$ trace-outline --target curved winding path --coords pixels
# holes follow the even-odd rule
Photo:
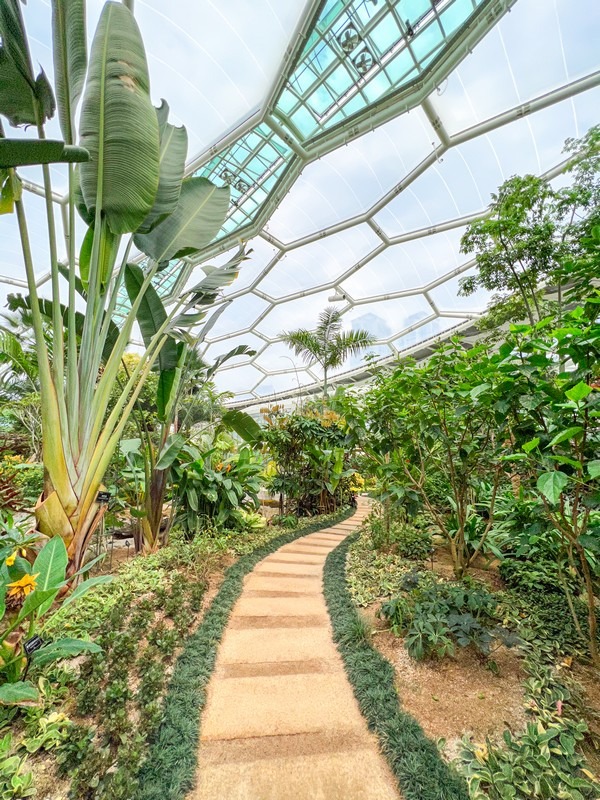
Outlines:
[[[396,784],[373,735],[368,732],[332,638],[332,633],[322,588],[323,567],[327,554],[360,525],[368,511],[367,501],[360,500],[356,514],[349,520],[298,539],[262,560],[245,579],[243,592],[235,605],[218,652],[215,671],[209,685],[207,702],[202,718],[197,785],[188,800],[399,800]]]

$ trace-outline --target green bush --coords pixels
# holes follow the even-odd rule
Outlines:
[[[489,656],[493,639],[500,637],[508,646],[517,642],[500,624],[496,614],[497,598],[484,588],[475,584],[437,582],[432,574],[412,572],[405,576],[403,586],[405,593],[383,604],[379,612],[380,617],[388,620],[395,635],[405,634],[404,644],[410,656],[418,660],[429,658],[442,658],[455,652],[455,646],[464,647],[470,646],[483,655]]]
[[[500,563],[499,570],[500,574],[507,586],[523,593],[537,595],[559,594],[564,597],[564,590],[560,580],[556,561],[542,559],[527,561],[516,560],[508,558]],[[570,591],[577,591],[577,582],[567,573],[567,581]]]
[[[595,800],[599,795],[600,786],[586,767],[585,761],[578,749],[585,738],[588,730],[585,722],[580,719],[580,709],[575,706],[570,688],[553,668],[540,663],[535,653],[525,662],[529,676],[524,686],[529,709],[534,719],[518,737],[504,730],[502,746],[487,739],[483,745],[474,744],[465,738],[461,755],[457,765],[467,780],[471,800]]]

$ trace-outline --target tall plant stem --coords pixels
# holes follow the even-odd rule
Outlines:
[[[60,309],[60,292],[58,268],[58,262],[54,206],[49,165],[45,164],[42,167],[49,244],[52,293],[53,306],[52,321],[54,348],[52,364],[52,368],[57,388],[64,386],[64,335],[63,331],[64,325]],[[39,139],[46,139],[43,124],[37,127]]]
[[[68,168],[68,230],[67,234],[68,256],[68,315],[67,338],[67,411],[70,422],[69,429],[69,439],[72,453],[78,452],[79,446],[79,377],[77,360],[78,356],[76,326],[76,319],[75,298],[76,294],[75,235],[74,171],[74,167],[70,164]]]

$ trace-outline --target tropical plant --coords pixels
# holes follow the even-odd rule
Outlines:
[[[600,194],[600,126],[595,126],[581,139],[566,140],[565,151],[570,154],[565,173],[571,180],[567,186],[555,189],[548,179],[528,175],[511,177],[493,194],[489,214],[470,224],[461,240],[461,251],[468,254],[475,253],[478,273],[460,280],[460,294],[468,296],[480,288],[494,292],[487,327],[492,329],[507,321],[527,320],[532,326],[555,309],[560,319],[564,306],[564,289],[571,296],[576,293],[579,299],[589,292],[589,279],[598,272],[592,263],[583,263],[581,258],[583,241],[599,222]],[[557,300],[551,303],[543,296],[548,284],[556,288]]]
[[[66,574],[68,559],[66,547],[61,537],[51,538],[39,551],[32,563],[23,556],[31,556],[31,545],[39,537],[22,534],[18,533],[6,534],[0,538],[0,620],[7,619],[0,633],[0,703],[6,705],[36,702],[39,692],[32,682],[24,679],[30,663],[39,666],[87,652],[99,652],[101,647],[91,642],[70,638],[63,638],[45,643],[39,634],[43,632],[43,625],[54,601],[67,585]],[[112,581],[111,576],[97,576],[83,581],[62,603],[63,608],[80,598],[95,585]]]
[[[157,362],[158,377],[154,409],[154,430],[150,430],[143,414],[135,406],[132,415],[137,425],[139,434],[139,448],[143,469],[143,481],[138,483],[137,502],[134,510],[136,551],[150,553],[167,541],[170,525],[163,529],[163,509],[167,490],[171,477],[171,468],[189,439],[191,425],[198,420],[198,404],[192,400],[202,399],[204,387],[209,385],[212,377],[222,364],[232,358],[242,355],[253,355],[255,351],[242,344],[217,358],[212,365],[205,364],[199,355],[199,348],[210,326],[210,321],[195,335],[178,342],[170,338],[164,345]],[[160,299],[155,296],[153,323],[149,325],[140,319],[140,326],[145,342],[149,347],[156,329],[156,316],[163,320],[168,317]],[[225,265],[224,270],[235,271],[246,255],[241,247],[235,256]],[[236,419],[248,416],[239,411]]]
[[[323,399],[327,399],[328,385],[328,378],[330,370],[342,365],[347,358],[352,355],[357,355],[376,341],[375,337],[367,331],[359,329],[347,332],[342,331],[342,312],[333,306],[329,306],[319,315],[319,322],[315,330],[300,329],[285,333],[281,336],[281,340],[290,346],[294,351],[296,355],[301,356],[306,363],[317,362],[323,370]]]
[[[222,458],[210,451],[203,454],[192,445],[186,445],[181,451],[178,461],[174,463],[175,483],[173,501],[177,510],[176,521],[182,528],[186,537],[192,538],[208,520],[220,527],[235,527],[238,510],[250,507],[258,508],[258,492],[261,486],[262,460],[253,455],[250,447],[242,447],[238,452]]]
[[[169,106],[163,101],[159,109],[152,107],[146,57],[139,29],[128,6],[112,1],[103,6],[88,60],[84,0],[52,0],[52,16],[55,93],[43,72],[35,76],[19,0],[5,0],[0,4],[1,74],[0,113],[13,125],[34,125],[38,140],[7,139],[0,127],[0,177],[3,213],[16,210],[29,293],[21,303],[30,309],[37,356],[42,412],[45,489],[35,512],[39,531],[64,539],[69,558],[69,576],[76,572],[107,507],[96,500],[105,471],[146,379],[158,359],[167,383],[176,369],[179,350],[172,338],[201,321],[221,288],[237,275],[236,268],[208,269],[205,279],[187,291],[163,317],[151,282],[166,266],[195,253],[216,235],[228,209],[229,191],[198,177],[183,178],[188,134],[168,123]],[[51,301],[39,298],[34,265],[24,196],[16,168],[24,164],[41,164],[48,228]],[[51,176],[48,163],[56,159],[67,162],[69,188],[64,210],[69,232],[67,263],[59,263]],[[108,415],[109,398],[136,319],[143,331],[146,347]],[[56,107],[64,142],[52,142],[45,139],[44,124]],[[82,215],[88,229],[79,247],[76,241],[75,213]],[[133,244],[147,257],[143,267],[129,260]],[[54,347],[50,355],[44,333],[44,321],[49,319]],[[68,282],[67,302],[61,305],[60,276]],[[85,314],[77,310],[76,294],[85,300]],[[82,98],[78,138],[76,131],[76,108]],[[118,303],[122,311],[117,324],[114,318]]]
[[[495,358],[502,380],[498,386],[498,409],[504,416],[505,434],[513,445],[513,453],[507,457],[522,474],[540,504],[543,515],[552,528],[560,544],[556,552],[570,557],[570,566],[580,575],[588,602],[588,636],[590,653],[595,663],[599,663],[594,575],[600,553],[600,529],[597,512],[600,508],[600,438],[597,431],[600,414],[600,327],[597,317],[600,291],[596,290],[589,298],[586,305],[592,316],[580,305],[564,316],[562,325],[554,327],[548,319],[534,326],[512,326],[510,336]],[[565,591],[574,622],[578,624],[566,582]]]
[[[414,510],[415,500],[419,500],[448,544],[456,577],[460,578],[481,552],[494,519],[495,498],[504,474],[502,442],[496,434],[498,424],[494,390],[495,372],[483,345],[466,351],[457,339],[437,349],[427,363],[417,365],[410,358],[392,368],[377,374],[369,389],[354,402],[345,415],[352,439],[370,456],[375,474],[385,481],[384,501],[393,498]],[[491,479],[492,489],[485,522],[480,527],[473,512],[484,479]],[[438,487],[430,478],[437,474],[445,475],[450,495],[440,503]]]
[[[284,513],[284,499],[288,512],[296,512],[299,516],[333,512],[350,499],[350,479],[354,472],[351,462],[351,448],[344,447],[345,443],[341,418],[334,411],[307,407],[300,412],[285,414],[279,406],[262,410],[267,425],[262,434],[266,449],[272,461],[272,472],[268,477],[268,484],[271,491],[280,495],[280,514]]]

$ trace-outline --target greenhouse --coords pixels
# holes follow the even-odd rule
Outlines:
[[[600,800],[600,5],[589,0],[132,0],[0,0],[0,798],[50,800]]]

